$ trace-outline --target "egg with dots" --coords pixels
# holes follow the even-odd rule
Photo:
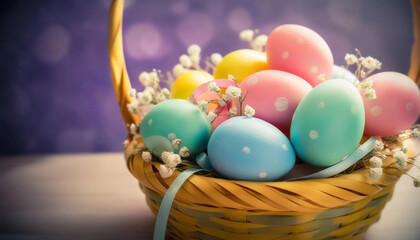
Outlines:
[[[225,56],[222,60],[216,67],[214,73],[214,79],[228,79],[228,75],[231,75],[235,77],[237,82],[241,83],[245,78],[253,73],[263,70],[268,69],[267,61],[266,56],[263,52],[258,51],[249,49],[240,49],[230,53]]]
[[[365,117],[363,103],[362,99],[357,88],[346,80],[342,79],[338,79],[333,81],[327,81],[317,86],[303,98],[297,108],[292,120],[291,129],[291,141],[297,155],[305,162],[312,165],[323,167],[327,167],[339,162],[356,149],[363,135]]]
[[[244,106],[248,105],[253,107],[256,112],[254,116],[270,123],[281,130],[284,134],[289,135],[290,127],[293,115],[299,103],[307,93],[308,93],[312,90],[312,86],[307,82],[301,78],[293,74],[278,70],[265,70],[253,74],[246,78],[240,85],[244,99],[243,104]]]
[[[372,75],[362,82],[371,82],[376,95],[376,99],[370,100],[365,97],[363,89],[359,90],[362,96],[365,109],[366,120],[365,133],[372,136],[391,136],[397,134],[414,124],[420,113],[420,91],[417,85],[407,76],[403,74],[395,72],[383,72]]]
[[[316,32],[304,26],[291,24],[282,25],[274,29],[269,35],[266,46],[267,62],[270,68],[285,71],[296,75],[306,80],[313,86],[319,85],[322,81],[320,77],[322,76],[326,79],[329,79],[333,68],[333,56],[329,47],[325,40]]]
[[[220,174],[229,179],[252,181],[274,181],[280,178],[289,172],[294,165],[296,156],[292,147],[286,136],[274,126],[260,119],[249,117],[238,116],[230,118],[222,123],[216,128],[211,137],[208,146],[208,156],[212,167]]]
[[[183,99],[187,100],[192,94],[195,89],[202,84],[209,81],[213,80],[213,76],[208,73],[204,71],[192,70],[187,70],[178,77],[175,81],[171,88],[171,98],[182,99]]]
[[[202,152],[206,148],[211,132],[211,126],[207,119],[206,114],[200,111],[196,105],[188,101],[180,99],[169,99],[154,106],[146,115],[143,119],[140,126],[140,134],[148,150],[158,157],[165,151],[178,153],[181,148],[186,147],[188,148],[191,155],[195,155]],[[178,146],[174,146],[171,142],[175,139],[180,139],[182,143]]]
[[[207,112],[211,111],[218,115],[212,123],[212,127],[213,131],[220,123],[230,118],[229,111],[232,107],[238,108],[239,104],[238,100],[232,100],[227,103],[219,101],[220,99],[220,95],[223,95],[226,91],[227,88],[232,87],[238,87],[238,84],[236,82],[226,79],[220,79],[212,81],[203,84],[196,88],[193,93],[192,96],[194,103],[198,104],[201,100],[207,102]],[[219,93],[213,92],[208,89],[209,84],[213,82],[219,87],[220,91]]]

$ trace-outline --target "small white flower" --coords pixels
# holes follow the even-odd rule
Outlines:
[[[193,44],[189,46],[187,50],[187,52],[188,52],[190,56],[200,55],[201,51],[201,50],[200,46],[196,45],[197,44]]]
[[[131,125],[130,123],[129,130],[130,128],[130,132],[132,135],[136,135],[138,130],[137,125],[133,123]]]
[[[146,87],[143,92],[143,93],[147,93],[151,95],[152,97],[153,98],[156,94],[156,92],[154,88],[150,87]]]
[[[379,178],[383,173],[383,169],[381,168],[369,168],[369,173],[371,180],[375,180]]]
[[[401,171],[404,171],[407,165],[407,160],[408,158],[406,154],[402,151],[399,151],[395,153],[394,152],[393,157],[397,164],[397,168]]]
[[[180,62],[182,66],[186,68],[190,68],[192,66],[192,62],[190,57],[186,55],[181,55],[179,59]]]
[[[376,140],[374,144],[374,150],[377,151],[382,151],[384,149],[384,145],[382,141]]]
[[[192,65],[193,66],[199,66],[200,60],[200,56],[198,55],[194,55],[190,57]]]
[[[175,169],[174,168],[170,168],[162,164],[161,164],[159,168],[159,172],[162,178],[167,178],[172,176]]]
[[[207,112],[208,110],[208,103],[204,100],[200,100],[202,101],[198,102],[198,109],[203,112]]]
[[[381,159],[378,157],[374,157],[370,158],[369,162],[371,167],[374,168],[381,168],[383,164],[382,159]]]
[[[246,105],[244,113],[247,117],[251,117],[255,115],[255,111],[251,106],[247,105]]]
[[[217,100],[219,105],[222,107],[226,106],[228,101],[226,97],[226,95],[223,95],[222,97]]]
[[[155,70],[149,74],[150,78],[150,84],[151,86],[155,86],[159,84],[160,80],[159,79],[158,72]]]
[[[212,92],[218,93],[220,92],[220,88],[217,86],[216,82],[210,82],[208,86],[208,90]]]
[[[136,97],[136,89],[133,88],[128,91],[128,96],[133,99],[134,98]]]
[[[360,76],[362,79],[365,78],[366,74],[364,70],[361,70],[360,72]]]
[[[320,74],[317,78],[318,80],[322,82],[326,81],[326,75],[327,74],[324,73]]]
[[[143,151],[142,153],[142,157],[145,162],[150,162],[152,160],[152,156],[150,152],[148,151]]]
[[[189,149],[186,147],[182,147],[179,152],[179,155],[182,157],[189,157],[190,155]]]
[[[411,133],[412,136],[416,138],[419,138],[420,136],[420,130],[417,128],[415,128]]]
[[[228,80],[230,80],[234,82],[237,82],[237,80],[233,75],[229,74],[228,75]]]
[[[211,53],[210,59],[213,64],[217,66],[222,60],[223,58],[221,54],[217,53],[213,53],[212,55]]]
[[[127,104],[128,111],[133,114],[140,114],[139,106],[139,102],[136,100],[131,103]]]
[[[168,88],[163,88],[161,91],[161,92],[165,97],[169,98],[171,96],[170,92]]]
[[[239,35],[240,39],[246,41],[251,42],[253,39],[254,35],[254,31],[249,29],[247,30],[245,30],[241,31]]]
[[[260,35],[256,37],[253,42],[256,44],[254,45],[261,47],[266,45],[268,38],[268,36],[266,35]]]
[[[237,87],[236,87],[231,86],[227,88],[225,93],[228,100],[230,100],[238,98],[241,96],[241,89]]]
[[[167,162],[170,155],[174,153],[170,152],[164,151],[163,153],[162,151],[161,158],[163,162]]]
[[[365,97],[369,100],[373,100],[376,99],[376,91],[373,89],[368,89],[364,91],[364,93]]]
[[[212,123],[215,119],[217,117],[217,113],[216,115],[213,111],[211,111],[207,114],[207,118],[210,123]]]
[[[359,84],[359,85],[361,89],[365,89],[366,90],[368,89],[372,89],[373,83],[370,81],[364,81]]]
[[[167,158],[167,162],[165,162],[165,164],[167,167],[174,168],[179,164],[182,162],[181,158],[179,154],[172,154]]]
[[[352,65],[358,62],[358,61],[357,57],[353,54],[346,54],[345,56],[345,60],[347,64],[348,65]]]
[[[362,63],[362,66],[370,70],[379,69],[381,68],[381,62],[380,62],[376,59],[370,56],[369,56],[365,58],[362,58],[361,65]]]
[[[413,178],[413,183],[415,187],[420,187],[420,177],[415,177],[417,178]]]
[[[164,94],[160,93],[156,95],[156,103],[159,103],[164,101],[168,99],[167,98]]]
[[[123,146],[126,147],[128,146],[129,142],[130,141],[126,140],[123,142]]]
[[[148,86],[152,85],[151,78],[150,79],[150,74],[144,71],[145,72],[142,72],[139,76],[139,80],[144,86]]]
[[[172,145],[175,149],[179,149],[178,148],[180,145],[182,141],[181,140],[181,139],[176,138],[172,140]]]
[[[137,140],[134,139],[132,142],[132,145],[134,149],[136,148],[138,144]]]
[[[141,104],[149,104],[151,103],[153,99],[150,93],[148,92],[141,92],[137,94],[138,100]]]
[[[236,116],[237,112],[237,109],[234,105],[230,110],[229,108],[229,112],[230,116]]]
[[[176,64],[173,68],[172,70],[173,74],[177,77],[184,73],[187,70],[180,64]]]

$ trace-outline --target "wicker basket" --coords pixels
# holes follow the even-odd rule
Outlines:
[[[387,169],[375,185],[371,184],[367,168],[333,178],[285,182],[269,182],[263,183],[240,181],[233,181],[196,175],[189,178],[176,195],[168,221],[167,234],[176,239],[314,239],[361,239],[369,226],[378,220],[382,209],[391,198],[395,184],[402,174],[398,171]],[[110,60],[114,85],[124,122],[129,124],[140,120],[129,113],[125,105],[130,101],[127,93],[131,87],[125,64],[122,42],[122,24],[123,0],[114,0],[111,7],[109,44]],[[141,155],[135,154],[130,143],[125,149],[125,157],[128,168],[133,175],[137,179],[151,209],[156,216],[164,194],[180,172],[176,170],[172,177],[164,179],[160,176],[157,163],[148,163],[142,160]],[[412,79],[419,79],[419,55],[420,43],[419,22],[420,0],[412,0],[415,23],[416,40],[413,51],[410,75]],[[413,156],[415,148],[411,145],[408,155]],[[394,161],[390,157],[383,162]],[[129,135],[128,140],[132,140]]]

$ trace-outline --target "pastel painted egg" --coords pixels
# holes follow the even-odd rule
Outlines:
[[[288,24],[286,25],[282,25],[273,30],[269,35],[266,46],[267,62],[270,68],[285,71],[296,75],[306,80],[314,87],[322,82],[318,78],[321,74],[325,74],[325,78],[329,80],[333,67],[333,56],[329,47],[323,38],[314,31],[306,27],[299,25]]]
[[[196,105],[188,101],[179,99],[170,99],[158,104],[149,111],[141,122],[140,129],[141,136],[147,148],[155,155],[159,157],[163,151],[166,151],[178,153],[182,147],[187,147],[192,155],[195,155],[202,152],[206,148],[211,132],[211,126],[207,119],[206,114],[201,112]],[[181,139],[181,143],[179,147],[175,149],[172,145],[172,141],[176,138]]]
[[[334,65],[333,68],[331,75],[329,79],[343,79],[349,81],[352,85],[356,84],[356,85],[360,82],[353,73],[343,67],[336,65]]]
[[[268,69],[268,67],[265,53],[249,49],[241,49],[232,52],[226,55],[222,60],[216,67],[214,74],[214,79],[228,79],[228,75],[233,75],[236,79],[238,83],[241,83],[245,78],[253,73],[263,70]]]
[[[366,119],[365,133],[372,136],[391,136],[399,133],[414,124],[420,113],[420,92],[418,86],[407,76],[403,74],[395,72],[382,72],[372,75],[363,81],[372,81],[372,87],[375,91],[376,95],[376,99],[372,100],[368,100],[364,95],[364,90],[360,90],[364,102]]]
[[[243,102],[243,106],[249,105],[255,109],[255,113],[254,117],[264,120],[274,125],[287,135],[289,135],[290,127],[293,115],[299,103],[305,95],[311,91],[312,87],[308,82],[297,76],[283,71],[275,70],[265,70],[253,74],[246,78],[240,85],[243,97],[246,94],[245,100]]]
[[[319,85],[304,97],[297,108],[292,120],[291,131],[291,142],[295,149],[297,155],[305,162],[316,166],[327,167],[339,162],[356,149],[363,135],[365,117],[363,103],[357,88],[346,80],[340,79],[332,81],[327,81]]]
[[[211,164],[217,172],[230,179],[253,181],[273,181],[278,179],[288,173],[292,168],[295,162],[295,153],[289,141],[285,135],[274,126],[260,119],[239,116],[231,118],[223,122],[216,128],[211,137],[208,146],[208,155]]]
[[[213,78],[209,73],[202,71],[192,70],[188,70],[179,76],[174,83],[171,88],[171,98],[183,99],[187,100],[192,94],[195,89],[202,84],[209,81],[213,80]]]

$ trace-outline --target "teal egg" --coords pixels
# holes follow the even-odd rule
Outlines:
[[[160,103],[153,107],[146,115],[142,121],[140,127],[140,134],[147,148],[155,155],[159,157],[163,151],[166,151],[178,153],[182,147],[187,147],[189,150],[191,155],[195,155],[202,152],[206,147],[211,134],[211,126],[207,119],[206,114],[200,111],[196,105],[188,101],[180,99],[171,99]],[[172,147],[172,140],[176,138],[181,140],[181,145],[177,148]]]
[[[298,156],[304,161],[309,164],[324,167],[330,166],[340,161],[356,149],[363,135],[365,120],[363,101],[356,87],[344,79],[338,79],[331,81],[327,81],[317,86],[303,98],[296,110],[292,120],[291,129],[291,142]]]

